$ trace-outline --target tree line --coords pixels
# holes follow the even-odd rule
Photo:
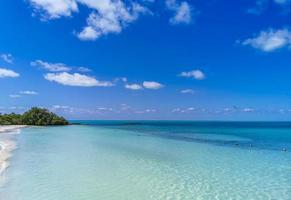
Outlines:
[[[46,109],[35,107],[34,107],[22,114],[17,114],[13,113],[9,114],[0,114],[0,125],[25,125],[44,126],[63,125],[67,125],[70,123],[63,117],[59,116],[52,112]]]

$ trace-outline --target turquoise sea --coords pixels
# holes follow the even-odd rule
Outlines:
[[[200,200],[291,200],[291,123],[285,122],[205,122],[159,121],[74,121],[82,124],[63,127],[27,128],[23,129],[20,134],[8,136],[17,143],[17,148],[10,159],[10,166],[4,174],[5,182],[0,188],[0,200],[7,200],[151,200]]]

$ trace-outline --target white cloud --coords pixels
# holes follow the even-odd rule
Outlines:
[[[178,75],[182,77],[186,77],[190,78],[191,77],[197,80],[201,80],[205,79],[205,74],[200,70],[194,70],[187,72],[183,72],[180,74]]]
[[[49,108],[48,108],[50,111],[60,113],[67,113],[71,114],[76,113],[84,113],[88,112],[88,113],[91,111],[81,108],[77,108],[66,105],[53,105]]]
[[[63,85],[71,86],[90,87],[96,86],[99,87],[109,87],[114,85],[111,82],[107,81],[101,81],[97,80],[93,77],[88,76],[77,73],[72,74],[65,72],[61,72],[63,73],[49,73],[44,76],[45,79],[54,82],[56,82]]]
[[[25,95],[38,95],[38,93],[34,91],[30,91],[29,90],[25,91],[21,91],[18,93]]]
[[[87,41],[93,41],[97,39],[102,35],[96,31],[93,27],[89,26],[86,27],[84,27],[82,31],[78,33],[77,32],[77,36],[80,40]]]
[[[256,111],[252,108],[245,108],[241,111],[246,112],[251,112]]]
[[[137,84],[126,84],[125,87],[126,89],[135,90],[142,90],[143,88],[141,85]]]
[[[145,112],[148,113],[152,113],[156,112],[156,109],[146,109]]]
[[[52,108],[55,109],[68,109],[69,107],[70,106],[57,105],[53,105]]]
[[[151,81],[144,81],[143,83],[143,87],[147,88],[148,89],[159,89],[165,86],[157,82]]]
[[[153,14],[148,8],[149,5],[158,1],[152,0],[136,0],[138,1],[130,0],[27,0],[33,8],[33,14],[39,14],[43,20],[57,19],[63,17],[70,17],[79,11],[79,6],[87,7],[91,13],[88,16],[85,24],[80,31],[74,31],[75,35],[81,40],[86,41],[94,41],[103,36],[114,33],[117,34],[129,25],[137,20],[142,14]],[[166,9],[167,9],[174,13],[170,20],[170,24],[180,24],[182,23],[187,24],[191,23],[194,9],[187,1],[171,0],[166,0]]]
[[[179,91],[183,94],[193,94],[196,92],[194,90],[190,89],[186,89]]]
[[[194,107],[190,107],[186,109],[188,111],[192,111],[196,110]]]
[[[168,9],[174,11],[175,13],[175,15],[170,19],[170,23],[173,24],[182,24],[180,23],[188,24],[190,23],[192,19],[191,6],[186,1],[182,1],[179,5],[176,0],[166,0],[166,5]]]
[[[136,2],[131,1],[115,0],[28,0],[33,7],[35,13],[41,13],[42,19],[46,19],[45,20],[71,16],[74,12],[78,12],[78,4],[85,6],[92,10],[91,14],[87,17],[87,24],[80,32],[75,35],[81,40],[95,40],[104,35],[111,33],[119,33],[129,24],[133,22],[139,18],[140,14],[151,13],[148,9],[142,5]]]
[[[10,77],[11,78],[19,77],[20,75],[17,73],[11,70],[3,68],[0,68],[0,78]]]
[[[66,105],[54,105],[49,108],[48,109],[53,112],[61,113],[74,114],[86,113],[90,114],[94,112],[93,109],[87,109],[83,108],[73,107]]]
[[[74,0],[28,0],[33,7],[35,12],[41,13],[42,19],[46,20],[47,19],[56,19],[64,16],[66,17],[71,16],[73,12],[77,12],[78,10],[78,6],[76,1]]]
[[[6,63],[13,64],[13,56],[10,54],[1,54],[0,56],[1,60],[2,58]]]
[[[193,107],[189,107],[187,108],[183,108],[185,109],[179,108],[175,108],[170,112],[177,113],[190,113],[194,111],[197,111],[198,109]]]
[[[102,36],[106,35],[110,33],[119,33],[129,24],[137,20],[140,14],[148,13],[148,9],[137,3],[131,3],[127,6],[122,0],[103,0],[99,1],[89,0],[79,0],[79,2],[85,5],[94,10],[87,19],[87,24],[82,31],[77,34],[78,38],[82,40],[95,40]]]
[[[271,52],[284,47],[290,47],[291,45],[291,32],[288,31],[290,30],[285,29],[273,30],[275,29],[270,29],[265,31],[261,31],[256,37],[247,39],[241,43],[244,45],[249,45],[255,48],[265,52]]]
[[[72,68],[62,63],[50,63],[40,60],[36,60],[32,62],[31,61],[31,66],[35,66],[40,67],[49,71],[53,72],[70,71],[71,69]]]
[[[100,111],[113,111],[113,108],[102,107],[98,107],[97,110]]]
[[[16,94],[12,94],[8,96],[11,98],[20,98],[22,96],[17,94]]]

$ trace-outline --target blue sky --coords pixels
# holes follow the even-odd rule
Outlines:
[[[0,112],[22,112],[32,106],[43,106],[70,119],[178,119],[201,120],[291,120],[291,58],[290,54],[291,40],[290,18],[291,14],[291,0],[239,0],[235,1],[215,0],[135,0],[19,0],[19,1],[0,1],[0,90]]]

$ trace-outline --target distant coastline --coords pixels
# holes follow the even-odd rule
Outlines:
[[[56,114],[46,109],[36,107],[32,107],[31,109],[22,114],[17,114],[13,113],[7,114],[0,114],[0,125],[23,125],[42,126],[48,126],[63,125],[67,125],[70,123],[63,117],[59,116]]]

